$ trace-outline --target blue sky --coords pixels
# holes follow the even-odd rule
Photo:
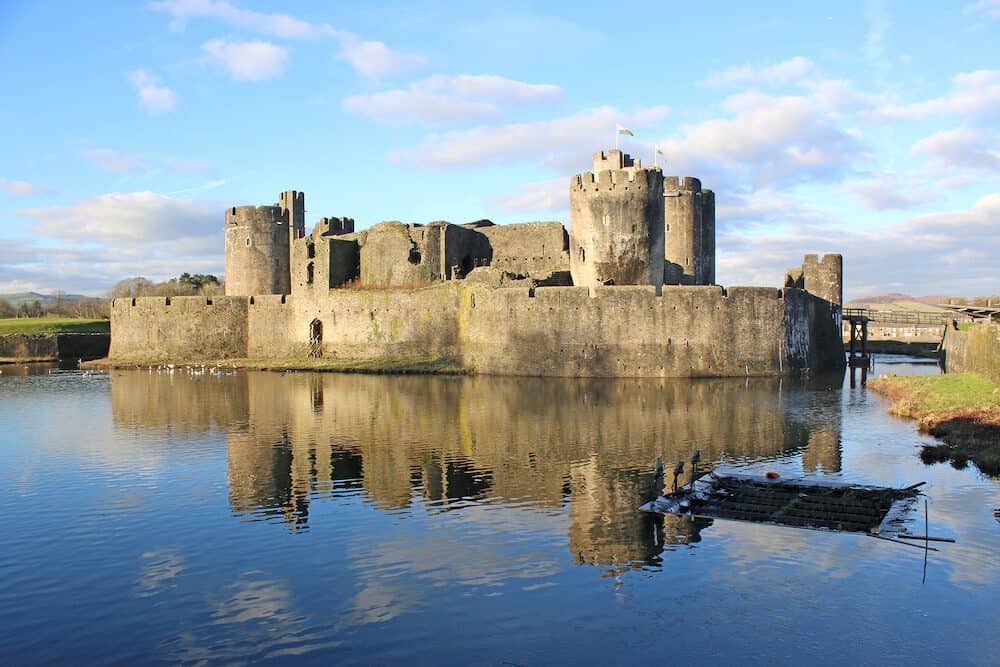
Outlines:
[[[0,171],[0,292],[55,289],[100,294],[121,278],[140,275],[160,280],[184,272],[223,273],[222,210],[233,204],[273,203],[284,188],[306,191],[308,226],[321,216],[350,215],[361,229],[382,220],[465,222],[485,217],[501,223],[546,219],[568,221],[568,176],[587,169],[592,151],[613,145],[616,122],[635,131],[624,147],[648,160],[655,142],[666,152],[665,173],[697,176],[718,193],[718,282],[727,285],[775,285],[804,252],[844,252],[847,296],[895,292],[975,295],[1000,293],[996,264],[1000,243],[1000,0],[937,2],[746,3],[732,2],[622,4],[509,2],[467,7],[450,2],[361,3],[174,0],[127,3],[40,3],[5,0],[0,6],[0,85],[7,94],[0,110],[5,148]]]

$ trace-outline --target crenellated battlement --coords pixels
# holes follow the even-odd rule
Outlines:
[[[570,181],[570,188],[584,192],[611,191],[615,190],[626,191],[653,189],[660,189],[659,181],[662,177],[662,171],[658,168],[650,168],[631,168],[593,172],[586,172],[573,176]]]
[[[276,205],[269,205],[255,206],[249,205],[226,208],[225,219],[226,226],[259,227],[269,225],[287,225],[287,219],[283,214],[281,207]]]
[[[687,176],[682,177],[676,176],[664,176],[664,190],[668,197],[677,191],[698,192],[702,192],[702,184],[699,178]]]

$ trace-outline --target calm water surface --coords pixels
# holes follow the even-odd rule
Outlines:
[[[888,416],[882,398],[838,380],[610,381],[547,379],[403,377],[244,373],[221,376],[135,371],[95,374],[3,365],[0,381],[0,664],[222,662],[356,664],[673,664],[687,659],[719,664],[999,664],[1000,639],[1000,482],[974,470],[921,464],[915,424]],[[739,523],[649,517],[638,512],[655,458],[687,458],[696,445],[709,465],[881,484],[927,483],[931,534],[956,537],[924,562],[924,550],[863,537]],[[937,373],[933,365],[881,363],[879,372]],[[913,530],[923,530],[922,508]]]

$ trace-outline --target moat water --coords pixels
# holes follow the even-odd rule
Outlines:
[[[59,372],[47,366],[0,366],[0,664],[243,663],[497,665],[676,664],[690,659],[715,664],[997,664],[1000,654],[1000,482],[969,468],[922,464],[915,423],[888,416],[883,398],[844,381],[755,379],[683,381],[634,381],[249,373],[191,375],[182,371]],[[687,458],[696,445],[706,466],[892,485],[927,481],[930,533],[957,539],[932,552],[862,536],[732,522],[649,517],[635,510],[647,493],[653,461]],[[935,365],[878,361],[878,372],[934,373]],[[915,532],[923,532],[923,507],[912,517]]]

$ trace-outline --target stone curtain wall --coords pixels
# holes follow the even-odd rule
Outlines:
[[[323,357],[344,360],[454,360],[473,372],[507,375],[623,377],[712,377],[789,374],[804,369],[843,368],[843,357],[836,327],[825,302],[800,290],[780,290],[771,288],[669,287],[658,297],[653,286],[583,288],[569,287],[490,289],[447,283],[418,290],[334,290],[321,297],[272,295],[243,299],[217,299],[213,306],[200,297],[175,298],[169,307],[161,299],[116,300],[113,309],[112,359],[160,357],[193,360],[243,356],[260,359],[299,359],[307,356],[312,321],[321,321]]]
[[[973,372],[987,378],[995,384],[1000,385],[1000,324],[975,324],[966,331],[958,331],[952,326],[948,325],[942,344],[942,349],[946,372]]]
[[[117,360],[182,360],[210,360],[245,357],[247,352],[247,297],[218,297],[207,299],[203,297],[141,297],[136,299],[118,298],[112,302],[110,358]]]

